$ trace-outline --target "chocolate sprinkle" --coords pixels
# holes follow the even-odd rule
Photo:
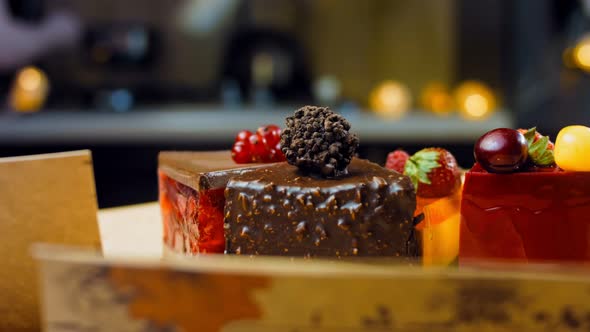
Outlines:
[[[286,127],[281,134],[281,148],[289,164],[296,166],[302,171],[306,173],[316,174],[325,177],[335,177],[347,174],[347,167],[351,161],[359,144],[358,136],[349,132],[351,125],[345,118],[326,107],[306,106],[297,110],[293,116],[287,117],[286,122]]]

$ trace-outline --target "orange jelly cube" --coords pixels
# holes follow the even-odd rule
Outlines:
[[[448,265],[456,261],[459,251],[460,210],[461,194],[461,190],[457,190],[453,195],[441,198],[425,198],[417,197],[417,209],[416,214],[424,213],[424,220],[416,226],[421,235],[423,258],[423,264],[427,266],[434,265]]]

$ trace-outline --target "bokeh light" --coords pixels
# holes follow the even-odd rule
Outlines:
[[[440,82],[431,82],[424,87],[421,94],[421,106],[426,110],[434,113],[440,115],[447,115],[453,112],[454,106],[453,99],[449,91],[448,86]]]
[[[42,80],[42,73],[37,68],[31,67],[27,67],[20,72],[17,78],[17,84],[25,90],[28,91],[33,91],[39,88]]]
[[[391,118],[399,118],[406,114],[410,107],[412,102],[412,96],[406,85],[396,81],[388,80],[381,83],[376,87],[374,88],[369,97],[369,105],[372,111],[381,116]]]
[[[14,82],[10,95],[10,103],[13,109],[20,112],[33,112],[39,110],[45,102],[47,97],[49,86],[46,74],[38,68],[30,66],[31,67],[26,67],[19,71]]]
[[[317,78],[314,82],[312,91],[315,99],[319,102],[324,105],[333,105],[340,99],[341,95],[341,83],[335,76],[325,75]]]
[[[274,74],[275,66],[273,58],[269,53],[262,52],[255,55],[252,60],[252,76],[254,83],[258,86],[267,86],[272,83]]]
[[[576,65],[581,69],[586,71],[590,71],[590,36],[585,36],[587,37],[582,38],[575,47],[573,51],[573,59]]]
[[[577,65],[574,59],[574,49],[570,47],[568,47],[563,51],[562,55],[562,59],[565,66],[572,69],[577,67]]]
[[[496,97],[490,88],[482,82],[474,81],[465,81],[458,86],[454,92],[455,102],[462,116],[468,119],[478,120],[486,118],[492,114],[496,107]]]

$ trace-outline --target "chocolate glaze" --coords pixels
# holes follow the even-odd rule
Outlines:
[[[415,193],[409,178],[393,171],[388,170],[368,161],[354,158],[349,167],[348,175],[336,179],[314,178],[301,174],[295,166],[282,163],[258,169],[231,177],[226,189],[225,221],[226,253],[247,254],[309,256],[418,256],[418,247],[414,233],[413,215],[416,206]]]
[[[230,151],[209,151],[203,152],[181,151],[166,151],[159,153],[158,161],[159,169],[171,178],[198,191],[221,188],[225,187],[230,177],[248,172],[252,170],[269,164],[237,164],[232,160]]]

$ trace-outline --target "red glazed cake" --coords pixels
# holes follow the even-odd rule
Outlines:
[[[461,263],[477,260],[511,260],[525,262],[590,261],[590,172],[565,171],[562,167],[569,167],[561,154],[572,148],[573,138],[561,143],[559,135],[555,146],[548,138],[537,133],[534,128],[528,131],[501,128],[487,133],[475,144],[476,165],[466,173],[461,205],[460,243],[459,258]]]
[[[562,172],[527,172],[511,174],[493,174],[480,169],[475,169],[466,173],[461,208],[460,259],[515,259],[527,261],[531,260],[590,260],[590,173]]]

